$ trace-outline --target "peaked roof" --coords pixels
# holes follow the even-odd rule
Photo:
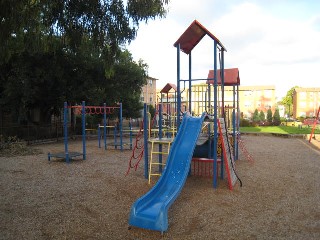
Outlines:
[[[226,51],[226,49],[222,44],[217,37],[216,37],[211,33],[203,26],[196,20],[194,20],[191,24],[180,37],[174,44],[174,47],[177,47],[179,43],[180,45],[180,50],[189,55],[192,50],[201,40],[206,34],[214,40],[217,41],[220,46]]]
[[[224,86],[227,86],[240,85],[240,81],[239,72],[238,68],[232,68],[228,69],[224,69]],[[214,70],[209,70],[207,83],[213,84]],[[218,84],[219,85],[221,85],[221,77],[220,70],[221,69],[217,70]]]
[[[174,89],[174,91],[177,91],[177,88],[175,84],[167,83],[164,87],[160,92],[161,93],[167,93],[172,89]]]

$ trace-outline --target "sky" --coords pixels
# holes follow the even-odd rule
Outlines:
[[[194,20],[198,21],[221,41],[227,50],[225,54],[225,68],[238,68],[240,76],[240,86],[269,85],[275,86],[277,99],[281,100],[293,86],[306,87],[320,87],[320,0],[314,0],[190,0],[171,0],[168,7],[169,11],[165,19],[150,20],[147,24],[142,23],[139,28],[137,36],[127,47],[136,62],[141,59],[148,64],[148,76],[158,79],[156,88],[160,89],[168,83],[177,83],[177,56],[176,49],[173,45]],[[209,69],[213,69],[213,40],[206,35],[202,40],[192,51],[192,78],[207,78]],[[188,79],[188,55],[181,53],[181,79]]]

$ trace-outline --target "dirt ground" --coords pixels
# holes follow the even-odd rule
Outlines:
[[[236,169],[243,183],[241,188],[238,182],[233,191],[228,190],[227,180],[219,180],[218,189],[213,188],[211,179],[192,176],[188,178],[180,195],[169,210],[169,229],[162,235],[158,232],[133,227],[128,230],[128,222],[131,205],[152,187],[143,176],[143,161],[137,171],[131,170],[128,176],[125,176],[132,151],[106,150],[97,148],[97,141],[88,141],[87,160],[75,160],[68,164],[60,160],[48,162],[46,153],[63,151],[63,143],[56,143],[34,146],[32,147],[42,150],[41,154],[29,156],[7,157],[0,157],[0,239],[144,239],[148,240],[157,239],[320,239],[320,141],[314,140],[314,146],[303,139],[245,135],[241,137],[255,161],[252,165],[240,151],[240,160],[236,162]],[[70,151],[81,151],[81,141],[70,141]]]

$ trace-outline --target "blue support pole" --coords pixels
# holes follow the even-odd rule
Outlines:
[[[238,160],[239,158],[239,148],[237,139],[238,135],[237,134],[239,134],[240,117],[239,100],[239,87],[238,83],[236,87],[237,101],[237,105],[236,109],[237,107],[236,122],[236,129],[237,133],[235,138],[237,144],[236,145],[236,158],[234,159]]]
[[[162,139],[163,136],[162,131],[162,119],[163,121],[162,113],[162,104],[159,104],[159,139]],[[159,161],[159,172],[162,173],[162,155],[163,154],[159,153],[159,157],[158,155]],[[163,144],[159,143],[159,152],[163,152],[162,151],[162,145]]]
[[[236,102],[236,98],[235,85],[233,85],[233,103],[232,120],[232,125],[233,129],[232,133],[233,143],[234,144],[233,149],[233,156],[235,161],[236,159],[236,153],[235,155],[236,149],[236,144],[237,146],[236,137],[236,114],[235,110],[236,104],[235,106]]]
[[[130,150],[132,150],[132,137],[133,139],[132,126],[131,120],[130,118],[129,125],[129,130],[130,136],[129,134],[130,138]]]
[[[177,132],[178,130],[180,125],[180,121],[181,103],[181,97],[180,80],[180,44],[178,44],[177,47],[177,125]]]
[[[117,123],[114,127],[114,146],[116,150],[117,148]]]
[[[147,180],[148,178],[148,130],[149,132],[148,125],[147,107],[147,105],[148,104],[144,103],[143,119],[143,123],[144,133],[143,131],[144,137],[144,175]]]
[[[213,187],[216,188],[217,188],[217,170],[216,172],[217,166],[217,154],[218,132],[218,127],[217,123],[218,119],[217,110],[217,99],[218,101],[217,94],[217,87],[218,83],[217,78],[217,41],[214,40],[214,139],[213,158],[214,162],[213,165]]]
[[[123,121],[122,117],[123,119],[122,112],[122,103],[120,103],[120,111],[119,115],[120,113],[119,122],[120,120],[119,124],[120,138],[120,148],[122,152],[123,150],[123,127],[122,123]]]
[[[208,99],[206,99],[206,107],[205,105],[206,109],[208,106],[209,114],[212,114],[210,113],[211,105],[211,87],[209,83],[208,85]],[[215,141],[214,139],[212,140],[212,138],[209,138],[209,139],[208,156],[213,159],[214,158],[213,153],[213,149],[211,149],[212,143],[212,141]],[[211,129],[211,124],[209,124],[208,127],[208,135],[211,136],[212,128]]]
[[[221,67],[220,71],[221,77],[221,89],[222,95],[221,93],[222,97],[222,115],[225,119],[226,116],[225,115],[225,104],[224,97],[225,99],[224,88],[225,83],[224,80],[224,51],[222,48],[221,53]]]
[[[106,141],[107,135],[107,126],[106,122],[107,124],[106,111],[106,103],[103,104],[104,108],[104,117],[103,121],[104,129],[103,135],[104,133],[104,147],[106,151],[107,149],[107,145]]]
[[[98,147],[101,148],[101,144],[100,141],[101,137],[100,124],[98,124],[98,130],[97,128],[98,136]]]
[[[82,135],[83,151],[83,160],[86,160],[86,135],[85,128],[86,124],[85,115],[86,114],[85,111],[85,101],[82,101]]]
[[[67,102],[64,102],[64,125],[63,123],[64,131],[64,140],[65,150],[65,154],[66,162],[69,163],[69,159],[68,146],[68,125],[67,127],[68,123],[68,111]]]
[[[225,104],[224,97],[225,99],[224,90],[224,83],[225,85],[224,76],[224,50],[222,47],[221,54],[221,70],[220,68],[221,76],[221,82],[222,100],[222,115],[224,118],[225,120]],[[223,158],[223,154],[221,154],[221,165],[220,167],[221,169],[220,176],[222,180],[224,177],[224,163],[225,159]]]
[[[188,110],[190,114],[192,113],[191,109],[192,99],[192,95],[191,97],[192,91],[191,87],[192,73],[192,64],[191,51],[189,54],[189,91],[188,89],[189,93],[189,100],[188,102],[189,106]]]

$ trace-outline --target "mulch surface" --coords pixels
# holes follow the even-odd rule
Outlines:
[[[0,156],[0,239],[149,239],[320,239],[320,148],[303,139],[244,135],[243,139],[247,149],[254,159],[254,164],[247,161],[245,156],[240,152],[240,160],[236,161],[237,172],[243,183],[242,188],[238,182],[234,190],[229,191],[226,180],[219,179],[217,190],[212,187],[212,179],[192,176],[188,178],[180,195],[169,210],[169,230],[162,235],[158,232],[132,227],[129,231],[128,224],[130,209],[135,201],[152,187],[143,176],[143,160],[136,172],[132,169],[126,177],[131,150],[120,151],[113,149],[106,150],[97,147],[97,141],[89,140],[87,146],[87,160],[74,160],[68,165],[61,158],[48,162],[47,153],[61,152],[64,148],[63,143],[56,143],[33,146],[36,154],[24,156]],[[81,141],[70,141],[69,151],[81,151]]]

